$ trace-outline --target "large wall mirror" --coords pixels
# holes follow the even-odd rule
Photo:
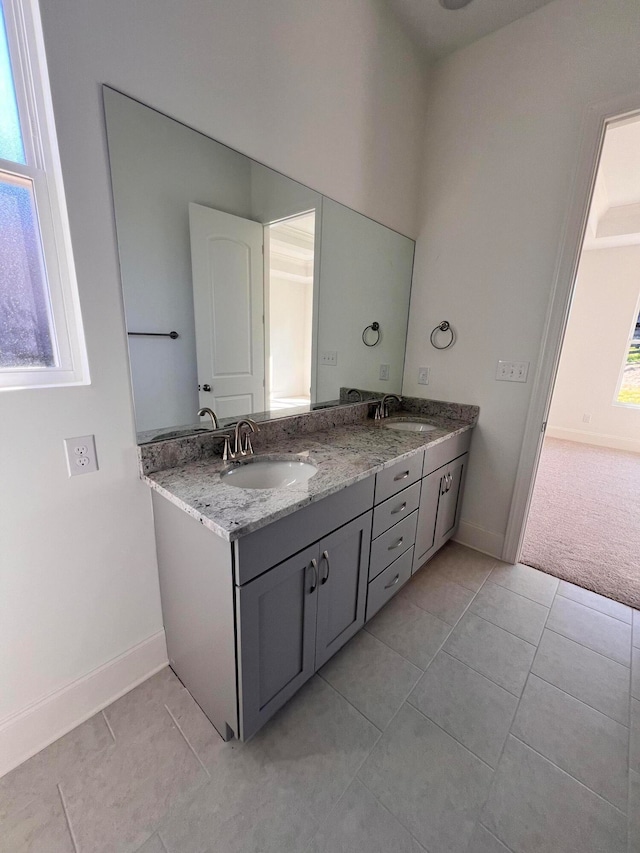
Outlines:
[[[400,393],[402,379],[415,242],[113,89],[104,86],[104,101],[137,429],[140,442],[164,435],[197,430],[201,406],[213,409],[222,421],[259,413],[277,417],[339,402],[341,386]]]

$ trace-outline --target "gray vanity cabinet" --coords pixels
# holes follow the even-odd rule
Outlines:
[[[238,681],[242,734],[243,739],[250,737],[290,698],[315,671],[316,641],[316,621],[318,602],[317,546],[312,546],[277,566],[237,591],[238,645],[239,677]]]
[[[319,575],[316,647],[316,668],[320,668],[326,661],[364,625],[372,522],[372,513],[370,512],[349,523],[324,539],[319,544],[319,556],[318,569]]]
[[[417,570],[436,553],[455,532],[459,519],[465,474],[469,454],[465,453],[423,478],[417,527],[413,573]]]
[[[252,736],[300,687],[319,668],[364,625],[372,514],[368,512],[243,586],[236,591],[236,614],[238,630],[238,679],[241,737],[244,741]]]

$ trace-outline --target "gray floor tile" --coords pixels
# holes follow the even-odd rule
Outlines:
[[[482,823],[507,846],[518,853],[614,853],[626,852],[626,816],[520,741],[510,736],[496,773],[494,783],[482,816]]]
[[[469,611],[474,613],[514,634],[524,640],[537,645],[540,638],[550,609],[532,600],[491,582],[487,581],[477,595],[470,606]]]
[[[451,631],[451,626],[414,604],[407,598],[399,595],[390,601],[366,626],[366,630],[421,669],[425,670]]]
[[[384,729],[422,675],[422,670],[410,663],[368,632],[361,631],[320,670],[320,675],[340,693],[377,727]]]
[[[492,767],[496,766],[517,707],[518,699],[510,693],[451,656],[442,651],[437,655],[409,698],[410,703]]]
[[[137,853],[167,853],[166,849],[162,841],[158,835],[154,833],[154,835],[138,849]]]
[[[545,630],[533,663],[531,672],[624,725],[628,725],[629,713],[629,671],[626,667],[552,631]]]
[[[62,786],[71,825],[81,851],[90,850],[94,853],[127,853],[135,850],[152,834],[171,805],[192,794],[207,781],[207,775],[165,710],[166,723],[162,727],[154,718],[154,725],[134,738],[129,734],[109,750],[103,752],[93,766],[86,768]]]
[[[511,731],[518,738],[621,810],[627,811],[628,741],[629,733],[627,728],[541,679],[531,674],[524,692]]]
[[[633,646],[636,648],[640,648],[640,611],[634,610],[632,615],[633,633]]]
[[[451,625],[455,624],[466,609],[474,596],[473,591],[453,581],[445,574],[437,570],[430,562],[413,576],[410,582],[401,593],[415,604]]]
[[[388,811],[361,782],[355,780],[325,822],[309,847],[309,853],[355,853],[360,851],[369,853],[423,853],[423,849],[410,834]]]
[[[500,564],[493,571],[490,577],[492,582],[533,600],[540,604],[549,607],[553,600],[559,583],[557,579],[538,570],[522,564]]]
[[[463,853],[468,846],[477,818],[490,786],[492,770],[441,729],[409,705],[405,705],[394,719],[360,771],[359,777],[376,796],[411,832],[428,850],[440,853]]]
[[[640,699],[640,649],[635,648],[633,649],[632,662],[631,687],[631,694],[635,699]]]
[[[563,597],[569,598],[628,624],[632,624],[632,615],[633,611],[630,607],[581,587],[562,580],[559,585],[557,594]]]
[[[0,823],[0,853],[75,853],[74,848],[58,790],[54,787],[45,794],[40,795],[38,799],[30,803],[20,810],[7,815]]]
[[[469,847],[466,853],[512,853],[482,825],[478,824],[475,830]]]
[[[105,709],[105,714],[117,740],[124,738],[135,738],[157,726],[163,729],[166,725],[166,714],[165,705],[170,704],[172,698],[177,699],[185,689],[170,667],[165,668],[129,692]]]
[[[640,849],[640,774],[630,770],[629,777],[629,801],[628,824],[628,853],[637,853]]]
[[[524,686],[536,649],[533,645],[513,635],[501,628],[471,613],[467,613],[454,630],[444,646],[445,651],[515,695],[519,696]]]
[[[569,599],[557,596],[552,606],[547,623],[548,628],[626,666],[630,666],[631,642],[631,627],[618,620]]]
[[[56,789],[56,784],[71,778],[84,767],[93,763],[98,755],[104,750],[113,747],[114,742],[101,712],[77,727],[8,774],[0,778],[0,824],[4,824],[12,814],[23,809],[35,800],[41,797],[59,799]]]
[[[498,561],[494,558],[454,542],[450,541],[428,564],[432,571],[436,571],[448,577],[454,582],[475,592],[480,588]]]
[[[295,792],[281,788],[276,779],[266,770],[250,779],[236,780],[224,797],[216,786],[208,785],[197,792],[196,796],[178,808],[174,808],[161,827],[160,832],[168,853],[268,853],[296,853],[305,849],[319,826]]]
[[[380,735],[379,731],[330,686],[319,677],[315,677],[244,747],[249,759],[263,766],[268,765],[278,785],[284,790],[295,792],[305,803],[313,816],[321,821],[344,792]]]
[[[635,699],[631,699],[630,712],[630,739],[629,760],[630,768],[640,774],[640,700]]]

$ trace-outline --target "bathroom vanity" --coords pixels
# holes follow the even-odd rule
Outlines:
[[[141,448],[144,477],[152,488],[164,622],[171,666],[224,738],[249,739],[323,664],[349,640],[454,533],[458,522],[472,430],[477,418],[477,407],[459,407],[456,418],[436,414],[429,416],[431,432],[402,431],[385,422],[367,419],[367,404],[345,408],[361,420],[341,425],[339,409],[314,425],[312,416],[282,420],[263,428],[262,442],[249,466],[267,459],[304,460],[318,469],[310,480],[280,489],[233,488],[225,474],[230,468],[215,454],[203,455],[203,436]],[[162,468],[162,455],[173,467]]]

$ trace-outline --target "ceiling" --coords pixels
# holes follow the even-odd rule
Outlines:
[[[459,10],[451,11],[444,9],[437,0],[388,0],[389,4],[406,27],[414,41],[425,51],[428,59],[434,61],[522,17],[551,2],[551,0],[471,0],[469,5]]]
[[[631,121],[625,120],[607,129],[593,195],[584,247],[586,249],[603,248],[640,243],[640,120],[635,118]]]

